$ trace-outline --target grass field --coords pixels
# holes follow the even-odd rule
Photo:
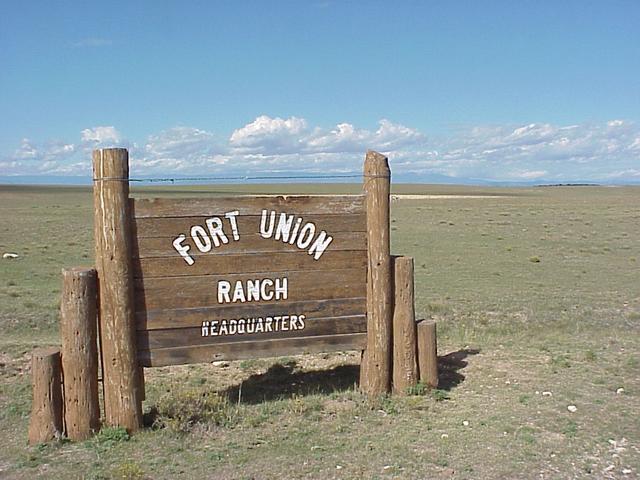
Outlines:
[[[395,193],[448,196],[441,198],[395,200],[392,205],[392,252],[415,257],[417,314],[438,320],[441,389],[404,397],[367,400],[357,391],[358,354],[348,353],[235,362],[229,364],[147,369],[146,430],[130,438],[118,429],[106,429],[90,441],[27,447],[26,436],[30,406],[30,353],[34,347],[56,344],[61,267],[93,264],[91,191],[83,188],[0,187],[0,252],[16,252],[20,258],[0,260],[0,478],[72,478],[357,479],[640,478],[640,188],[560,187],[517,189],[398,185]],[[360,187],[345,185],[173,187],[137,190],[137,195],[208,195],[229,192],[356,192]],[[482,196],[486,198],[454,198],[450,195]]]

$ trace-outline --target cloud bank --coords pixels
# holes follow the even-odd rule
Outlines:
[[[299,117],[282,118],[261,115],[251,122],[236,129],[227,137],[195,127],[179,126],[150,135],[140,141],[131,140],[113,126],[93,126],[82,130],[75,141],[55,141],[39,142],[25,138],[13,152],[0,156],[0,175],[91,175],[91,149],[118,145],[129,148],[132,177],[184,175],[199,176],[222,176],[279,173],[331,173],[360,172],[365,151],[372,148],[388,155],[394,176],[418,181],[438,175],[468,180],[508,182],[517,181],[549,181],[640,182],[640,127],[635,123],[616,119],[598,124],[558,125],[539,123],[523,125],[477,126],[459,130],[443,137],[432,137],[425,132],[382,118],[375,129],[366,129],[344,122],[329,128],[311,126],[307,120]]]

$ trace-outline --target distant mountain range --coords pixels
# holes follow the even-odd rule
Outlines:
[[[440,184],[508,187],[557,186],[633,185],[640,185],[640,179],[626,180],[593,180],[571,179],[539,179],[524,181],[501,181],[472,178],[454,177],[437,174],[393,173],[393,183],[409,183]],[[91,185],[92,179],[85,176],[52,176],[32,175],[4,176],[0,175],[0,185]],[[188,176],[174,176],[176,181],[185,184],[225,183],[229,184],[250,183],[269,183],[269,177],[275,177],[273,183],[314,183],[314,178],[300,178],[282,179],[283,172],[251,174],[246,180],[238,180],[239,174],[230,172],[227,176],[235,178],[227,180],[217,177],[215,181],[189,181],[183,182],[180,178],[192,178]],[[359,181],[357,177],[341,178],[328,178],[321,175],[319,179],[322,183],[355,183]],[[307,172],[287,172],[288,177],[305,176],[311,177],[315,175]],[[252,176],[260,176],[261,180],[252,179]],[[150,177],[154,178],[165,178],[163,177]]]

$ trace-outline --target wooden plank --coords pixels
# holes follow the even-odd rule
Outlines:
[[[243,318],[238,332],[238,324],[236,319],[233,320],[232,329],[236,334],[209,336],[202,336],[203,329],[201,325],[190,328],[178,328],[144,331],[139,331],[137,335],[137,345],[139,350],[151,350],[161,348],[168,348],[187,347],[199,345],[211,345],[225,343],[243,342],[282,338],[287,338],[354,333],[362,333],[366,331],[366,315],[343,317],[319,318],[304,318],[302,324],[296,313],[301,314],[305,313],[283,310],[275,318],[264,316],[249,319]],[[250,321],[251,331],[255,331],[256,321],[261,323],[260,327],[271,331],[263,331],[259,333],[247,333],[247,320]],[[216,333],[220,331],[221,322],[216,323]],[[224,326],[227,331],[229,325],[228,319]],[[282,318],[282,312],[287,312],[286,318]],[[292,321],[290,314],[297,315]]]
[[[189,327],[214,318],[245,318],[250,315],[255,315],[257,308],[254,304],[234,304],[225,306],[153,310],[136,312],[137,330],[144,330]],[[362,315],[366,313],[366,297],[361,297],[343,299],[269,303],[259,306],[259,313],[264,316],[280,314],[284,311],[293,311],[303,312],[310,318],[318,318],[340,316]]]
[[[298,252],[303,251],[308,253],[308,250],[302,250],[295,245],[272,239],[264,239],[258,233],[242,235],[239,241],[230,241],[226,244],[222,244],[218,247],[213,247],[207,255],[222,255],[242,253]],[[173,246],[173,241],[177,236],[171,237],[154,237],[134,238],[132,254],[134,258],[173,257],[180,255]],[[339,251],[366,250],[366,232],[339,232],[331,234],[332,240],[326,251]],[[183,244],[190,247],[189,254],[193,256],[199,254],[191,237],[187,236]]]
[[[272,271],[277,268],[282,271],[315,271],[345,269],[359,269],[366,268],[367,262],[367,254],[365,249],[358,251],[326,251],[320,259],[316,260],[306,252],[275,252],[267,254],[259,253],[231,255],[201,254],[193,256],[194,264],[188,265],[181,256],[153,258],[133,259],[134,277],[147,279],[170,276],[187,276],[212,274],[253,273]]]
[[[132,220],[133,229],[137,238],[174,238],[181,233],[188,235],[193,225],[204,225],[204,219],[210,216],[186,216],[177,218],[167,217],[136,218]],[[330,214],[308,214],[303,217],[304,222],[313,222],[320,230],[325,229],[330,235],[347,232],[366,232],[366,217],[365,212],[360,213]],[[241,237],[247,235],[259,232],[261,216],[257,215],[244,215],[238,217],[238,227]],[[228,219],[223,219],[223,225],[225,229],[230,226]]]
[[[218,305],[218,281],[227,281],[234,285],[239,280],[246,286],[246,280],[287,278],[288,290],[288,301],[316,300],[360,297],[366,295],[366,268],[309,272],[305,271],[280,272],[275,271],[258,274],[213,275],[155,278],[135,280],[135,311],[171,308],[204,307]],[[270,302],[254,301],[249,304],[256,305],[275,302],[271,300]]]
[[[240,215],[261,215],[263,209],[300,215],[309,214],[321,214],[354,213],[362,212],[364,208],[364,196],[360,195],[276,195],[272,196],[242,196],[203,198],[175,198],[133,199],[133,210],[135,218],[156,217],[213,216],[224,216],[226,212],[238,211]]]
[[[357,350],[363,349],[366,342],[366,334],[362,333],[350,334],[309,337],[301,337],[289,339],[278,339],[248,342],[240,342],[201,346],[148,350],[139,351],[138,358],[142,366],[149,367],[209,362],[217,360],[235,360],[266,357],[272,357],[336,351]]]

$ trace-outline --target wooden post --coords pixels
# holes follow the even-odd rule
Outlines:
[[[423,320],[417,323],[417,337],[418,365],[420,382],[433,388],[437,388],[438,384],[437,351],[436,322],[432,320]]]
[[[142,416],[139,373],[136,348],[131,255],[131,234],[128,174],[128,153],[126,149],[114,148],[93,151],[95,232],[96,248],[96,268],[98,273],[99,299],[100,342],[102,351],[105,421],[109,426],[121,426],[132,432],[141,426]]]
[[[60,348],[42,348],[34,351],[32,355],[32,374],[33,396],[28,436],[28,442],[32,445],[49,441],[61,437],[63,433],[61,371]]]
[[[364,167],[364,189],[366,196],[368,254],[367,291],[367,345],[363,355],[360,381],[361,389],[371,396],[389,393],[391,385],[391,379],[392,289],[389,222],[390,172],[387,158],[377,152],[367,151]]]
[[[414,303],[414,263],[411,257],[397,256],[393,258],[394,272],[394,302],[393,325],[393,393],[402,395],[407,394],[409,388],[416,385],[418,381],[416,326]]]
[[[85,268],[72,268],[62,270],[63,282],[61,310],[62,363],[65,407],[64,418],[65,429],[67,437],[73,440],[83,440],[88,438],[99,429],[100,415],[98,389],[97,317],[97,277],[95,269]]]

